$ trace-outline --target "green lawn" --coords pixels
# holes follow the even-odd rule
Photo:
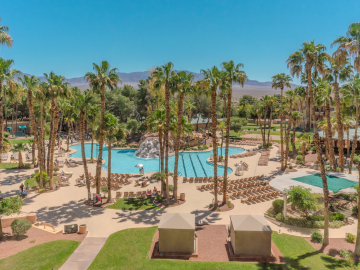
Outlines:
[[[0,169],[15,169],[19,167],[19,163],[0,163]]]
[[[296,149],[299,149],[300,145],[301,144],[295,141],[295,145]],[[293,144],[289,143],[289,150],[291,153],[292,149],[292,145]],[[272,141],[276,142],[280,144],[280,140],[274,140]],[[284,145],[284,150],[285,148],[285,143]]]
[[[32,188],[38,186],[37,182],[35,181],[35,177],[31,178],[26,179],[25,184],[26,187],[27,183],[29,183],[31,189]],[[54,176],[53,179],[53,183],[56,184],[57,176]]]
[[[25,143],[29,143],[30,145],[30,140],[34,138],[26,138],[24,139],[10,139],[11,144]],[[45,140],[48,140],[49,138],[48,134],[46,137],[45,135]]]
[[[154,198],[150,198],[144,198],[142,202],[141,203],[141,199],[135,198],[125,198],[117,199],[115,203],[106,207],[106,208],[122,210],[147,210],[160,209],[160,207],[155,206],[153,203]]]
[[[0,269],[22,270],[23,269],[32,270],[30,269],[39,270],[43,269],[46,270],[55,269],[59,269],[76,249],[81,242],[76,241],[66,240],[58,240],[41,244],[40,244],[8,257],[0,260]]]
[[[117,232],[111,235],[89,268],[94,270],[101,269],[154,269],[158,270],[163,269],[255,269],[340,269],[344,266],[345,262],[331,257],[318,252],[302,238],[286,235],[280,235],[275,232],[273,234],[273,241],[286,259],[286,265],[249,263],[229,262],[201,262],[181,260],[151,260],[147,258],[153,236],[158,227],[152,227],[148,228],[130,229]]]

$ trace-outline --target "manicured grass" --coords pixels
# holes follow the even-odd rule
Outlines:
[[[26,186],[27,184],[28,182],[29,184],[31,189],[32,188],[38,186],[37,182],[35,181],[35,177],[31,178],[26,179],[25,184]],[[54,176],[53,179],[53,183],[56,184],[57,176]]]
[[[15,169],[19,167],[19,163],[0,163],[0,169]]]
[[[273,241],[282,253],[286,261],[286,266],[277,264],[240,263],[238,262],[203,262],[180,260],[151,260],[147,258],[151,243],[157,227],[148,227],[150,228],[129,229],[117,232],[111,235],[89,268],[94,270],[101,269],[202,269],[340,269],[345,265],[344,261],[332,258],[317,251],[309,244],[303,238],[286,235],[280,235],[275,232],[273,234]]]
[[[11,144],[25,143],[29,143],[30,145],[30,140],[34,138],[26,138],[24,139],[10,139]],[[48,140],[49,138],[48,134],[46,137],[45,135],[45,140]]]
[[[31,270],[32,269],[36,270],[47,269],[59,269],[76,249],[81,242],[76,241],[66,240],[58,240],[41,244],[40,244],[8,257],[0,260],[0,269],[22,270],[23,269]]]
[[[147,210],[160,209],[160,207],[155,206],[153,203],[154,198],[153,197],[151,198],[144,198],[142,202],[141,199],[135,198],[125,198],[117,199],[115,203],[106,207],[106,208],[124,210]]]
[[[301,144],[295,141],[295,145],[296,149],[300,150],[299,149],[300,145]],[[289,143],[289,150],[291,153],[292,149],[292,145],[293,144]],[[272,141],[276,142],[280,144],[280,140],[274,140]],[[285,145],[284,143],[284,147],[285,149]]]

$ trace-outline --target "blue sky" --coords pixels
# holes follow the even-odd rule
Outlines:
[[[33,74],[38,76],[51,71],[69,78],[82,76],[87,72],[92,70],[92,63],[106,60],[123,72],[144,71],[154,66],[160,65],[168,61],[172,61],[176,69],[196,72],[231,59],[243,63],[249,78],[261,81],[269,81],[274,74],[288,71],[285,62],[288,56],[300,47],[302,42],[312,39],[327,46],[330,53],[330,43],[337,37],[345,34],[350,23],[360,21],[360,1],[288,1],[255,1],[204,1],[138,1],[134,0],[124,1],[66,1],[21,1],[2,1],[0,8],[1,23],[10,27],[10,33],[14,40],[14,45],[12,49],[0,48],[0,57],[14,59],[16,68],[25,73]]]

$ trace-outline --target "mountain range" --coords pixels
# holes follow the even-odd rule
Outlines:
[[[233,84],[233,95],[234,99],[239,98],[246,94],[251,95],[255,97],[260,97],[266,95],[272,95],[276,93],[280,93],[280,90],[276,90],[271,88],[271,81],[264,82],[260,82],[256,80],[247,80],[245,83],[244,88],[237,84]],[[120,76],[123,85],[127,84],[132,86],[136,89],[138,89],[138,83],[141,79],[146,80],[151,74],[147,71],[141,71],[143,72],[138,72],[124,73],[120,72],[116,73]],[[71,86],[76,86],[83,90],[89,88],[88,84],[84,78],[85,77],[79,77],[75,78],[71,78],[64,81],[71,83]],[[197,81],[203,79],[203,74],[198,73],[194,73],[194,80]],[[46,81],[45,76],[37,77],[42,81]],[[291,85],[292,89],[298,85],[292,84]]]

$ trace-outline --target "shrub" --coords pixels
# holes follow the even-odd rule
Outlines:
[[[227,204],[228,208],[231,208],[231,203],[229,201]]]
[[[345,219],[345,218],[344,214],[338,213],[331,213],[330,218],[332,219],[330,220],[339,221],[344,221]]]
[[[284,208],[284,201],[279,199],[274,201],[273,200],[272,204],[274,208],[275,213],[277,214],[283,212]]]
[[[271,147],[272,145],[271,141],[270,143],[269,141],[268,146]]]
[[[108,186],[106,185],[102,186],[101,187],[101,192],[103,192],[106,197],[106,193],[108,192]]]
[[[16,235],[17,237],[20,235],[24,235],[32,226],[31,222],[26,219],[17,219],[12,222],[11,227],[13,235]]]
[[[316,153],[316,146],[314,146],[312,147],[311,148],[312,153]]]
[[[358,213],[358,206],[357,205],[353,207],[352,210],[352,214],[357,215]]]
[[[359,163],[360,159],[358,155],[354,155],[353,161],[355,164]]]
[[[262,145],[258,145],[259,150],[260,149],[263,149],[263,146]]]
[[[279,221],[283,221],[284,219],[284,217],[283,213],[279,213],[276,215],[276,219]]]
[[[299,150],[298,153],[298,155],[302,155],[302,151]]]
[[[209,204],[209,208],[213,208],[215,206],[213,204]]]
[[[308,220],[313,221],[324,221],[324,216],[315,216],[311,215],[307,217]]]
[[[350,200],[351,196],[350,194],[342,193],[341,192],[340,197],[341,197],[346,200]]]
[[[296,164],[300,164],[303,163],[303,159],[302,155],[298,155],[297,157],[296,155]]]
[[[161,196],[160,194],[156,196],[156,200],[160,203],[161,203],[163,199],[162,194]]]
[[[38,193],[42,193],[46,192],[46,189],[40,189],[39,188]]]
[[[353,243],[355,241],[356,237],[356,236],[350,233],[346,233],[346,235],[345,240],[350,243]]]
[[[165,202],[165,207],[171,206],[169,205],[171,204],[167,202],[166,204]]]
[[[25,164],[24,167],[25,169],[29,169],[30,168],[30,164]]]
[[[290,163],[289,168],[289,169],[293,169],[293,167]]]
[[[212,144],[210,144],[210,147],[212,147]]]
[[[206,144],[205,146],[204,144],[203,149],[208,149],[209,148]]]
[[[315,229],[315,231],[314,229],[311,236],[311,240],[316,243],[322,243],[322,236],[319,230]]]
[[[56,172],[60,170],[59,169],[58,167],[54,167],[54,169],[52,169]]]
[[[218,206],[217,211],[221,211],[221,210]]]
[[[267,212],[270,217],[275,217],[276,215],[273,209],[269,209],[268,212]]]
[[[43,170],[42,175],[44,185],[48,184],[50,180],[51,179],[47,176],[49,175],[44,171]],[[35,180],[37,183],[39,187],[40,184],[40,172],[36,174],[35,175]]]

